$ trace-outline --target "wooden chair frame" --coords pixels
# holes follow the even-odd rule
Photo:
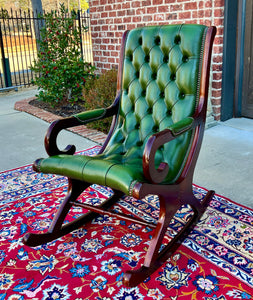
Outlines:
[[[206,114],[209,80],[209,73],[211,57],[211,48],[215,35],[216,27],[209,27],[207,32],[205,41],[200,82],[200,95],[198,107],[190,125],[182,128],[177,132],[167,129],[152,135],[147,142],[143,155],[143,170],[145,177],[149,179],[151,183],[136,183],[133,187],[132,195],[136,198],[140,199],[150,194],[158,195],[160,202],[160,209],[159,218],[157,224],[152,224],[140,219],[112,212],[109,208],[124,194],[120,191],[115,190],[113,196],[99,206],[93,206],[81,203],[76,200],[78,197],[90,184],[69,178],[69,184],[67,196],[59,208],[47,233],[40,234],[32,233],[26,234],[23,240],[25,244],[33,247],[56,239],[82,226],[99,214],[105,214],[118,217],[118,218],[154,228],[154,233],[147,252],[143,265],[140,269],[125,272],[123,281],[126,286],[135,286],[147,278],[163,264],[177,248],[181,243],[184,238],[198,221],[205,211],[215,191],[209,191],[201,202],[195,198],[192,189],[192,184],[193,174],[200,148],[204,131]],[[194,141],[186,163],[182,173],[176,184],[170,185],[159,185],[168,172],[168,165],[164,162],[156,170],[154,161],[155,153],[160,146],[172,140],[187,130],[194,130]],[[63,150],[58,149],[56,140],[59,133],[63,129],[81,125],[78,118],[70,117],[53,122],[49,128],[45,138],[45,147],[49,156],[61,154],[67,154],[72,155],[75,151],[75,147],[71,144]],[[192,216],[182,230],[160,251],[159,250],[167,229],[172,219],[178,210],[183,205],[190,205],[193,212]],[[120,86],[122,74],[118,72],[118,93],[112,106],[106,109],[98,118],[114,117],[110,131],[106,140],[100,151],[103,152],[110,139],[115,126],[120,98]],[[85,208],[90,211],[73,222],[63,225],[64,220],[70,209],[73,205]],[[35,161],[34,169],[39,172],[39,167]],[[122,70],[122,60],[121,60],[119,69]],[[120,57],[123,58],[123,46]],[[93,117],[86,122],[94,121]],[[126,36],[124,34],[122,46]]]

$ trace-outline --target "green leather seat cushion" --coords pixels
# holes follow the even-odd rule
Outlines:
[[[114,189],[122,191],[126,194],[130,193],[131,184],[136,181],[145,182],[145,178],[143,177],[142,164],[142,160],[138,158],[121,163],[113,157],[113,161],[103,156],[105,155],[99,155],[95,157],[91,157],[82,155],[76,155],[72,156],[68,155],[57,155],[45,159],[41,159],[38,163],[38,168],[41,172],[57,174],[69,177],[75,179],[107,186],[109,186]]]

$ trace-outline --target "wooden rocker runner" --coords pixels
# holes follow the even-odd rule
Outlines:
[[[58,174],[69,178],[68,194],[59,208],[47,233],[38,234],[32,233],[26,234],[23,240],[25,244],[33,247],[56,239],[82,226],[99,214],[107,214],[153,228],[154,232],[142,268],[124,273],[124,285],[135,286],[144,280],[162,265],[179,245],[184,237],[203,214],[213,195],[214,191],[209,191],[201,202],[193,196],[192,185],[193,173],[201,145],[205,124],[208,93],[211,50],[216,28],[201,25],[186,24],[143,27],[124,32],[122,40],[116,98],[110,107],[85,112],[52,123],[45,138],[45,145],[49,158],[36,160],[33,169],[38,172]],[[64,151],[58,149],[56,139],[59,132],[63,129],[80,125],[110,116],[114,116],[108,136],[98,155],[92,157],[83,155],[73,155],[76,147],[68,145]],[[160,203],[160,212],[157,224],[150,224],[145,221],[111,211],[110,207],[124,194],[140,199],[149,194],[158,195]],[[193,211],[192,216],[183,229],[160,252],[160,247],[168,226],[177,211],[183,205],[189,205]],[[99,206],[93,206],[78,202],[77,198],[89,185],[94,183],[110,187],[114,192],[113,196]],[[82,207],[90,211],[74,221],[63,225],[66,216],[73,205]]]

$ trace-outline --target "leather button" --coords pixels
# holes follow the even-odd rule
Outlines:
[[[179,94],[179,98],[182,99],[186,98],[185,97],[185,94],[183,92]]]
[[[141,94],[142,97],[145,97],[146,95],[146,91],[144,89]]]
[[[169,58],[166,54],[163,59],[164,64],[165,63],[168,63],[169,59]]]
[[[151,108],[150,106],[147,111],[149,114],[152,114],[153,110],[152,106]]]
[[[175,74],[171,74],[170,79],[172,80],[170,81],[175,81],[176,77],[176,75]]]
[[[157,79],[157,73],[153,73],[152,75],[152,79],[155,80]]]
[[[176,35],[174,41],[175,44],[179,45],[181,43],[181,39],[180,35]]]
[[[183,62],[185,63],[189,61],[189,57],[185,55],[184,55],[182,59]]]
[[[155,125],[154,125],[152,129],[155,133],[156,132],[159,130],[159,126]]]
[[[160,95],[161,98],[164,98],[165,97],[165,93],[163,92],[161,92]]]
[[[144,60],[146,60],[144,61],[148,63],[150,60],[150,59],[149,55],[146,55]]]
[[[139,71],[136,71],[135,75],[138,79],[139,77]]]
[[[167,116],[171,116],[172,115],[172,111],[171,110],[167,110]]]
[[[142,44],[143,40],[142,42],[142,37],[139,37],[138,41],[139,45],[143,45]]]
[[[140,128],[140,124],[138,122],[135,126],[135,129],[139,129]]]
[[[156,45],[160,45],[160,37],[158,36],[156,37],[155,38],[155,43]]]
[[[143,142],[142,141],[138,141],[136,145],[138,146],[138,147],[143,145]]]

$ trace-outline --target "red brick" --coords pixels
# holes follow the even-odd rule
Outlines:
[[[159,5],[163,4],[163,0],[153,0],[153,5]]]
[[[133,0],[131,2],[131,7],[134,8],[141,7],[141,1],[137,1]]]
[[[121,4],[114,4],[113,6],[113,10],[115,10],[116,11],[121,9],[121,7],[122,9]]]
[[[172,12],[177,11],[182,11],[182,9],[183,5],[181,4],[177,4],[173,5],[170,5],[170,11],[174,11]]]
[[[221,89],[222,85],[222,81],[221,80],[219,81],[213,81],[212,83],[212,87],[216,89]]]
[[[135,15],[135,10],[133,9],[129,9],[128,11],[127,9],[127,14],[128,16],[133,15]]]
[[[213,64],[212,67],[213,71],[222,71],[222,64]]]
[[[203,9],[204,7],[204,2],[208,2],[206,1],[199,1],[198,6],[199,9]]]
[[[157,11],[157,7],[147,7],[147,13],[150,14],[155,14]]]
[[[161,13],[167,13],[169,11],[169,7],[167,4],[166,6],[164,5],[162,6],[158,6],[158,12]]]
[[[221,55],[217,55],[213,56],[213,62],[218,63],[222,63],[223,61],[223,56]]]
[[[109,11],[109,16],[110,18],[115,17],[116,17],[116,11]]]
[[[142,6],[150,6],[151,4],[151,0],[143,0],[142,2]]]
[[[118,18],[120,16],[125,16],[126,15],[126,11],[124,10],[119,10],[118,12],[117,10],[117,14]]]
[[[152,16],[150,15],[147,15],[143,16],[143,21],[146,22],[151,22],[152,20]]]
[[[122,3],[122,9],[129,9],[130,7],[130,2],[125,2],[127,3]]]
[[[211,18],[212,16],[212,11],[210,10],[205,10],[204,13],[205,18]]]
[[[224,10],[222,9],[215,9],[214,12],[214,17],[223,17],[224,15]]]
[[[169,20],[177,20],[177,13],[168,13],[170,14],[166,14],[166,19]]]
[[[213,6],[216,7],[224,7],[224,0],[214,0],[214,2]]]
[[[141,18],[142,20],[141,16],[134,16],[132,19],[134,23],[138,23],[141,22]]]
[[[186,19],[190,19],[191,17],[191,12],[179,12],[179,19],[183,19],[182,20]]]
[[[154,17],[154,21],[164,21],[165,19],[165,15],[163,14],[156,14]]]
[[[187,12],[187,10],[192,10],[197,9],[197,2],[193,1],[193,2],[186,3],[184,4],[184,8]]]
[[[212,105],[219,106],[221,103],[221,99],[219,98],[214,98],[216,99],[212,98],[211,101]]]
[[[214,40],[214,42],[216,45],[223,44],[223,36],[216,36]]]
[[[136,15],[144,15],[146,11],[146,8],[140,8],[136,9]]]
[[[222,91],[220,90],[212,90],[212,97],[219,98],[221,97]]]

